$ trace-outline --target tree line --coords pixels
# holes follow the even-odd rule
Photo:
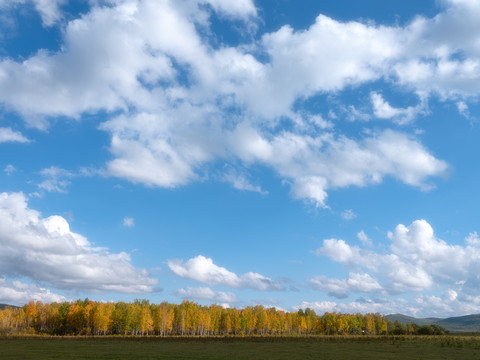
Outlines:
[[[163,303],[159,304],[152,304],[147,300],[136,300],[132,303],[120,302],[103,303],[86,299],[73,302],[54,303],[30,302],[22,307],[7,307],[0,311],[0,334],[98,335],[139,335],[143,336],[154,335],[159,336],[188,335],[195,336],[236,335],[240,336],[265,335],[280,335],[284,336],[318,334],[333,335],[356,335],[401,334],[444,333],[443,329],[437,326],[430,332],[413,324],[403,325],[398,322],[393,323],[380,314],[346,314],[333,312],[317,315],[313,309],[301,309],[296,312],[288,312],[259,305],[242,309],[226,308],[217,305],[203,306],[190,301],[184,301],[180,304]]]

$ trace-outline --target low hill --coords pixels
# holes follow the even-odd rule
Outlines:
[[[457,317],[453,317],[441,320],[435,323],[452,332],[480,332],[480,314],[474,314],[472,315],[463,316]]]
[[[416,318],[401,314],[391,314],[393,315],[388,315],[386,316],[389,320],[393,322],[398,321],[403,324],[405,325],[409,322],[414,323],[420,326],[427,325],[435,324],[439,321],[444,320],[440,318]]]
[[[7,307],[17,308],[18,306],[11,305],[5,304],[0,304],[0,310],[6,309],[4,308]]]
[[[441,318],[416,318],[408,316],[401,314],[394,314],[385,316],[391,321],[398,321],[404,325],[409,322],[414,323],[421,326],[426,325],[430,325],[435,324],[440,326],[451,332],[480,332],[480,314],[475,314],[457,317],[452,317],[443,319]]]

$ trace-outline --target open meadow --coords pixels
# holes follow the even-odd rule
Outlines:
[[[355,336],[343,337],[339,336],[293,337],[250,337],[240,338],[224,337],[196,338],[174,337],[169,338],[151,337],[47,337],[34,336],[30,337],[0,337],[0,359],[174,359],[277,359],[333,359],[337,360],[348,359],[436,359],[480,359],[480,341],[479,337],[461,336],[420,337],[398,336]]]

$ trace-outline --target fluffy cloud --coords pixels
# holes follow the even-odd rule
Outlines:
[[[326,312],[358,313],[370,313],[381,312],[384,314],[399,313],[410,314],[411,312],[399,306],[392,302],[391,303],[360,299],[357,301],[346,303],[340,303],[333,301],[313,301],[315,302],[304,301],[299,305],[294,307],[294,310],[308,308],[312,309],[318,314],[322,314]]]
[[[324,276],[319,276],[308,281],[312,287],[317,290],[326,292],[330,295],[339,298],[346,298],[350,292],[368,292],[381,290],[382,288],[378,282],[368,274],[350,273],[347,279],[342,280],[336,279],[329,279]]]
[[[10,128],[0,128],[0,143],[5,142],[15,142],[26,143],[30,141],[29,139],[24,136],[19,132],[15,131]]]
[[[357,247],[353,247],[347,244],[344,240],[331,239],[327,239],[323,241],[323,246],[314,252],[318,255],[324,255],[328,256],[337,262],[346,263],[350,263],[355,261],[361,258],[361,250]]]
[[[189,287],[185,289],[183,288],[177,290],[176,293],[180,296],[185,299],[196,300],[207,300],[219,303],[226,304],[238,302],[238,300],[234,293],[227,293],[220,291],[215,291],[207,287],[193,288]]]
[[[477,232],[472,232],[467,236],[465,240],[466,240],[467,244],[471,246],[479,246],[480,244],[480,238]]]
[[[203,0],[198,3],[207,3],[211,5],[215,10],[225,14],[231,16],[242,18],[253,16],[257,14],[256,8],[251,0],[239,0],[234,2],[227,0]]]
[[[437,93],[444,99],[449,98],[478,96],[480,89],[479,81],[480,72],[478,72],[480,56],[477,43],[478,39],[478,27],[477,20],[480,13],[480,5],[474,1],[452,1],[446,1],[447,10],[430,19],[418,17],[404,31],[405,41],[405,56],[393,66],[394,72],[400,82],[413,87],[419,92]]]
[[[269,140],[251,128],[248,129],[242,126],[235,130],[231,139],[235,150],[245,162],[249,163],[257,161],[272,167],[282,176],[292,182],[292,193],[295,198],[313,200],[318,206],[324,206],[328,189],[345,187],[353,185],[362,186],[379,183],[387,176],[392,176],[408,184],[429,190],[431,185],[426,181],[429,177],[445,173],[448,167],[446,163],[437,159],[431,154],[415,139],[402,133],[388,130],[365,137],[360,141],[345,137],[336,137],[331,133],[324,133],[315,137],[307,134],[301,135],[285,132]]]
[[[258,163],[272,168],[290,183],[293,198],[312,200],[317,206],[325,206],[328,189],[354,185],[364,186],[381,182],[385,176],[395,177],[408,184],[428,189],[430,185],[425,181],[430,177],[445,173],[447,164],[433,156],[415,139],[405,134],[389,130],[366,136],[360,141],[326,132],[316,135],[287,132],[272,136],[246,124],[240,124],[231,131],[221,130],[221,124],[211,120],[207,126],[203,118],[206,109],[197,108],[190,124],[186,128],[182,123],[183,116],[173,111],[171,117],[179,121],[163,120],[156,115],[141,114],[134,117],[119,117],[104,124],[103,128],[112,133],[111,151],[117,157],[107,165],[111,174],[153,186],[172,187],[187,183],[199,177],[197,173],[206,163],[220,157],[227,161],[231,156],[235,156],[248,166]],[[232,176],[232,169],[226,175],[234,185],[251,190],[262,191],[243,180]],[[218,114],[211,113],[213,120]]]
[[[450,288],[438,295],[415,295],[408,299],[400,297],[378,297],[371,299],[360,298],[353,301],[342,302],[336,301],[304,301],[299,305],[294,307],[294,310],[310,308],[321,314],[325,312],[362,313],[371,313],[378,312],[384,314],[389,314],[400,313],[420,318],[431,317],[439,317],[458,316],[477,313],[480,311],[480,297],[468,295],[461,296],[455,291]]]
[[[20,306],[25,304],[30,301],[41,301],[45,303],[56,302],[62,302],[67,300],[64,296],[53,293],[47,289],[39,287],[34,284],[27,284],[16,281],[11,282],[4,279],[0,278],[0,303],[3,303]]]
[[[418,116],[418,115],[426,112],[426,99],[422,97],[420,103],[416,106],[410,106],[406,108],[395,108],[391,106],[388,102],[386,102],[381,94],[374,92],[370,94],[374,114],[377,118],[384,119],[390,119],[394,120],[397,124],[405,124],[410,122]]]
[[[480,279],[477,275],[479,270],[480,254],[478,235],[472,233],[467,237],[465,246],[449,244],[435,236],[433,229],[426,220],[418,220],[407,226],[399,224],[393,232],[387,233],[390,240],[390,252],[380,253],[371,250],[349,245],[346,241],[338,239],[328,239],[323,241],[323,246],[316,251],[317,255],[326,256],[353,269],[363,269],[364,273],[351,273],[347,279],[331,279],[321,276],[314,278],[309,281],[313,288],[327,292],[339,298],[348,296],[349,293],[379,291],[392,294],[429,290],[449,289],[447,295],[443,297],[450,300],[450,308],[456,310],[465,308],[466,299],[473,296],[480,283]],[[376,280],[370,274],[376,274]]]
[[[59,6],[66,3],[68,0],[32,0],[36,9],[39,13],[42,19],[43,26],[51,26],[61,20],[63,16]]]
[[[21,6],[33,7],[37,11],[40,16],[44,27],[49,27],[56,24],[63,19],[63,15],[61,9],[61,5],[65,4],[69,0],[0,0],[0,9],[4,11],[11,11],[11,10]],[[3,21],[4,19],[3,13],[1,16]]]
[[[26,277],[38,283],[47,284],[59,289],[75,291],[141,293],[152,292],[157,281],[149,276],[145,270],[134,268],[130,262],[130,256],[125,253],[110,254],[105,248],[93,248],[86,238],[79,234],[70,231],[69,224],[63,217],[54,215],[46,218],[41,217],[40,213],[28,208],[27,200],[22,193],[0,193],[0,274],[7,277]]]
[[[370,248],[373,244],[372,241],[368,236],[362,229],[361,231],[357,233],[357,237],[361,242],[364,246],[369,246]]]
[[[177,260],[169,260],[168,265],[171,271],[183,278],[191,279],[198,282],[213,285],[221,285],[236,288],[250,288],[262,291],[281,290],[285,290],[282,285],[267,277],[257,273],[249,272],[240,276],[230,271],[223,267],[218,266],[213,263],[212,259],[200,255],[185,262]]]
[[[456,104],[457,108],[459,113],[466,118],[469,118],[470,116],[470,114],[468,106],[464,101],[458,101]]]
[[[398,29],[383,27],[375,27],[356,22],[342,23],[320,14],[313,25],[305,31],[295,31],[288,25],[273,33],[264,35],[262,43],[271,58],[271,62],[265,74],[264,85],[254,89],[249,98],[253,107],[266,116],[271,117],[282,115],[289,112],[291,104],[299,97],[307,97],[319,92],[332,92],[340,90],[349,85],[358,84],[380,79],[387,69],[388,61],[398,55],[401,48],[398,43]]]
[[[478,260],[478,253],[472,253],[472,248],[469,249],[458,245],[449,245],[444,241],[436,238],[432,227],[424,220],[417,220],[407,227],[401,224],[396,227],[395,231],[388,234],[388,236],[392,242],[391,247],[392,252],[408,263],[414,264],[425,269],[425,271],[440,279],[456,281],[468,274],[468,266],[472,263]]]
[[[321,121],[321,114],[310,114],[301,108],[302,101],[326,94],[337,93],[352,85],[370,85],[373,116],[405,124],[427,110],[428,97],[439,95],[442,100],[453,100],[464,109],[470,98],[479,95],[478,66],[480,55],[476,46],[478,5],[470,2],[448,2],[443,12],[433,18],[418,17],[404,27],[380,26],[351,21],[345,24],[320,14],[308,29],[297,31],[287,25],[245,46],[214,45],[209,36],[209,20],[214,12],[221,17],[241,19],[247,29],[258,15],[252,1],[190,0],[187,4],[171,1],[125,1],[93,6],[89,12],[65,25],[61,52],[50,53],[42,50],[22,61],[0,60],[0,103],[21,114],[29,124],[40,128],[48,126],[48,117],[65,116],[79,119],[84,113],[106,112],[109,119],[99,126],[111,136],[110,149],[113,158],[105,165],[108,174],[146,185],[171,188],[208,178],[213,164],[229,164],[225,178],[236,188],[263,192],[261,185],[252,185],[242,170],[257,164],[272,169],[290,186],[293,198],[311,201],[317,206],[326,206],[329,189],[376,184],[389,176],[422,189],[432,188],[429,178],[445,174],[447,164],[438,159],[415,138],[405,133],[389,130],[346,136],[332,123]],[[389,104],[375,87],[376,81],[393,82],[395,86],[418,95],[421,102],[415,106],[396,108]],[[39,1],[45,12],[55,19],[61,0]],[[279,124],[286,121],[292,126],[279,130]]]
[[[306,199],[311,201],[318,206],[325,206],[325,201],[327,197],[326,190],[328,186],[325,178],[317,176],[306,176],[302,177],[294,178],[292,188],[292,193],[294,198],[299,199]]]

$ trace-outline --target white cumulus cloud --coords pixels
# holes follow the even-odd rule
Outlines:
[[[74,291],[139,293],[153,292],[157,280],[150,277],[146,270],[135,268],[131,263],[130,256],[126,253],[109,253],[108,249],[92,247],[88,240],[81,235],[71,231],[68,223],[63,217],[55,215],[44,218],[39,212],[29,208],[25,196],[21,193],[0,193],[0,275],[7,277],[25,277],[42,284],[48,284],[58,289]]]
[[[185,262],[178,260],[169,260],[168,263],[170,270],[180,277],[211,285],[221,285],[236,288],[249,288],[263,291],[280,290],[284,290],[283,285],[263,275],[253,272],[249,272],[239,276],[223,267],[214,264],[211,258],[207,258],[201,255],[199,255]]]
[[[207,300],[212,301],[217,303],[228,304],[238,302],[236,295],[230,292],[228,293],[220,291],[215,291],[207,287],[203,287],[193,288],[190,287],[186,288],[181,288],[176,291],[177,295],[181,296],[183,298],[193,300]]]
[[[28,284],[17,281],[8,281],[5,279],[0,278],[0,303],[21,306],[31,301],[40,301],[45,303],[56,302],[62,302],[68,300],[62,295],[56,294],[47,289],[38,286],[34,284]]]
[[[426,113],[426,99],[421,97],[419,105],[414,106],[410,106],[406,108],[397,108],[393,107],[386,101],[380,93],[372,92],[370,95],[373,108],[374,115],[378,118],[383,119],[391,119],[395,122],[402,125],[410,122],[415,119],[419,115]]]
[[[309,280],[309,284],[316,290],[327,292],[328,294],[337,298],[346,298],[350,292],[368,292],[381,290],[382,288],[378,281],[367,274],[355,273],[350,273],[348,277],[342,280],[336,279],[330,279],[324,276],[318,276]]]
[[[315,288],[332,294],[337,297],[346,297],[349,293],[379,290],[381,285],[382,291],[391,294],[413,292],[443,288],[448,289],[448,298],[456,302],[451,309],[465,308],[465,298],[473,296],[480,283],[480,279],[477,275],[479,270],[480,256],[480,250],[478,236],[475,232],[471,233],[466,237],[465,246],[449,244],[445,241],[437,238],[431,225],[426,220],[417,220],[406,226],[401,224],[396,227],[394,231],[387,233],[390,240],[389,252],[376,252],[372,250],[350,245],[344,239],[325,239],[321,248],[317,249],[315,253],[320,256],[326,256],[354,270],[363,269],[363,276],[357,276],[352,283],[352,272],[347,279],[332,279],[322,276],[311,279],[310,284]]]
[[[422,145],[419,139],[402,132],[387,130],[347,136],[334,123],[322,121],[322,115],[295,109],[294,104],[321,95],[338,93],[350,86],[369,85],[374,115],[404,124],[427,110],[429,97],[436,96],[442,100],[465,104],[480,94],[478,65],[480,58],[476,45],[478,5],[466,2],[449,2],[441,13],[432,18],[418,17],[405,26],[379,26],[371,23],[341,22],[320,14],[309,28],[298,30],[286,25],[244,46],[214,45],[208,35],[212,11],[229,19],[241,19],[246,31],[258,14],[253,1],[192,0],[186,5],[179,1],[120,0],[105,6],[93,3],[89,11],[65,24],[60,52],[40,50],[24,60],[0,59],[0,102],[7,108],[17,112],[32,126],[46,128],[50,117],[81,118],[84,113],[105,112],[108,118],[99,128],[110,136],[111,159],[106,163],[106,174],[149,186],[172,188],[207,179],[212,164],[231,165],[241,174],[233,178],[229,172],[224,176],[235,188],[263,192],[261,184],[252,185],[241,170],[260,165],[273,170],[290,187],[293,198],[312,202],[316,206],[327,207],[326,200],[331,189],[378,184],[388,176],[423,189],[433,188],[430,178],[446,174],[447,164]],[[385,100],[375,85],[380,80],[421,97],[418,105],[396,109]],[[43,10],[45,24],[57,22],[62,0],[38,0],[34,3]],[[280,122],[288,122],[290,126],[278,132]],[[257,57],[259,53],[267,55],[262,61]]]
[[[14,142],[27,143],[31,141],[19,132],[15,131],[10,128],[0,128],[0,143],[5,142]]]
[[[68,0],[32,0],[33,3],[36,9],[39,13],[41,17],[44,26],[51,26],[58,22],[62,19],[63,15],[60,8],[62,5],[68,2]]]
[[[370,246],[370,248],[373,244],[372,241],[364,231],[365,230],[361,230],[361,231],[357,233],[357,237],[361,242],[364,246]]]

